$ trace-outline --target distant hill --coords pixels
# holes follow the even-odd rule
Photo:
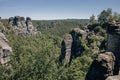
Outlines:
[[[81,27],[88,23],[89,21],[89,19],[65,19],[61,20],[33,20],[34,27],[35,25],[38,29],[39,30],[43,33],[45,34],[49,34],[47,33],[61,36],[64,35],[66,33],[68,33],[72,28],[76,28]]]

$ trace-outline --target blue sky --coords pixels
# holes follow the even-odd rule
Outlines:
[[[9,17],[17,15],[26,17],[28,16],[32,18],[33,19],[41,20],[45,19],[43,20],[50,19],[69,19],[67,18],[71,19],[73,18],[82,19],[89,18],[93,13],[96,17],[102,10],[109,8],[113,9],[112,10],[117,12],[120,13],[120,0],[0,0],[0,16],[3,18],[9,18]]]

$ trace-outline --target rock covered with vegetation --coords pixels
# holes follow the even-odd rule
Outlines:
[[[86,76],[86,80],[105,80],[107,77],[107,80],[110,80],[108,79],[112,80],[116,79],[119,80],[116,75],[120,76],[119,75],[120,69],[120,63],[119,65],[120,61],[120,52],[119,54],[120,50],[119,52],[120,48],[120,36],[119,34],[120,30],[119,32],[120,27],[119,23],[113,22],[112,23],[108,23],[107,30],[107,48],[105,53],[99,54],[98,55],[91,65],[91,66]],[[92,76],[97,75],[94,77]],[[105,55],[107,54],[108,56]],[[111,76],[113,77],[110,77]]]

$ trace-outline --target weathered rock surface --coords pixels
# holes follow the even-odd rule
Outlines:
[[[113,23],[109,23],[107,27],[107,37],[108,35],[107,40],[107,50],[106,50],[107,52],[100,54],[98,54],[98,56],[96,58],[93,62],[86,76],[86,80],[120,80],[120,73],[119,75],[120,69],[120,40],[119,42],[120,38],[120,23],[112,22]],[[107,56],[106,53],[108,53],[108,52],[112,54],[112,56]],[[103,65],[104,63],[104,67]]]
[[[78,28],[74,28],[74,29],[70,31],[70,33],[65,35],[64,40],[63,40],[61,45],[62,47],[61,49],[61,53],[59,61],[64,65],[70,64],[70,63],[72,59],[72,58],[76,58],[76,57],[81,55],[83,51],[83,46],[82,48],[81,42],[79,38],[80,37],[86,37],[87,33],[84,31]]]
[[[72,45],[73,40],[71,35],[70,34],[66,34],[64,37],[64,41],[63,39],[61,46],[62,45],[61,51],[60,62],[64,65],[66,65],[70,63],[71,59],[71,53],[72,55],[71,51]]]
[[[1,29],[0,34],[0,65],[5,66],[3,65],[8,65],[8,63],[10,60],[10,54],[12,53],[12,49],[9,45],[9,42],[4,34],[2,33],[5,27],[4,26],[0,20],[0,31]]]
[[[116,75],[114,76],[110,76],[105,80],[120,80],[120,75]]]
[[[103,52],[105,53],[101,53],[97,55],[94,61],[93,61],[87,74],[85,80],[105,80],[108,76],[112,76],[113,74],[114,67],[115,61],[115,57],[113,53],[111,52]]]
[[[28,17],[27,16],[26,21],[24,17],[16,16],[14,17],[10,17],[9,20],[9,26],[13,28],[13,30],[17,33],[15,34],[22,35],[34,35],[41,32],[36,31],[38,30],[33,26],[33,25],[30,17]]]
[[[107,44],[107,51],[109,51],[113,52],[116,58],[115,71],[115,73],[114,71],[115,75],[118,75],[120,68],[120,33],[119,35],[120,31],[120,23],[112,22],[114,23],[110,23],[107,29],[108,37],[107,41],[108,39]]]
[[[80,29],[81,28],[74,28],[70,33],[73,39],[72,46],[72,50],[71,48],[72,53],[72,57],[75,57],[80,56],[83,51],[83,46],[82,48],[81,43],[80,36],[82,40],[82,38],[86,38],[87,34],[85,31]]]
[[[2,66],[7,65],[9,64],[7,64],[10,60],[10,54],[12,53],[12,49],[9,45],[8,43],[9,43],[4,34],[0,32],[0,65],[4,65]]]

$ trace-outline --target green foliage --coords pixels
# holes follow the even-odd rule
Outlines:
[[[110,19],[112,15],[112,9],[108,8],[107,10],[103,10],[98,16],[98,22],[100,22],[100,24],[104,24],[108,22],[109,22]]]
[[[102,26],[97,26],[93,29],[95,33],[104,37],[106,36],[106,30],[101,27]]]
[[[102,25],[106,23],[114,21],[119,22],[120,22],[120,14],[116,12],[112,12],[112,9],[108,8],[107,10],[103,10],[98,16],[98,22]]]
[[[90,18],[89,22],[92,24],[95,24],[96,23],[95,16],[93,14]]]
[[[68,19],[64,20],[49,20],[43,21],[45,20],[38,21],[40,20],[36,21],[38,20],[34,21],[33,20],[33,24],[38,27],[36,28],[39,30],[44,34],[53,34],[58,36],[62,36],[66,33],[69,33],[70,30],[74,28],[77,28],[85,26],[83,25],[89,22],[89,20],[87,19]]]
[[[0,80],[27,80],[61,80],[65,79],[63,80],[84,80],[84,78],[92,59],[91,58],[86,55],[83,55],[83,56],[73,60],[71,66],[67,67],[60,66],[58,65],[58,61],[60,53],[61,45],[62,38],[59,37],[54,35],[48,35],[41,34],[43,35],[29,36],[18,36],[12,33],[11,33],[7,35],[7,39],[8,38],[13,49],[13,53],[11,57],[11,65],[12,67],[8,69],[4,69],[2,66],[0,69],[1,69],[0,76],[1,74]],[[89,57],[90,59],[88,62]],[[84,63],[85,62],[87,63]]]
[[[114,20],[118,22],[120,22],[120,14],[116,12],[114,12],[113,16],[113,20]]]
[[[61,38],[65,33],[69,33],[70,30],[75,27],[84,28],[84,25],[88,23],[89,21],[89,20],[84,20],[68,19],[66,20],[59,20],[39,21],[33,21],[34,26],[36,26],[38,30],[42,32],[42,35],[30,36],[18,36],[14,34],[14,32],[9,33],[7,36],[8,40],[9,38],[10,45],[13,49],[13,52],[11,56],[11,68],[0,67],[0,80],[84,80],[87,72],[91,63],[93,60],[96,53],[95,54],[96,49],[100,47],[100,40],[106,39],[106,30],[101,27],[103,26],[99,25],[94,25],[91,31],[95,32],[88,35],[87,39],[86,39],[82,37],[80,38],[82,45],[84,48],[83,54],[81,56],[74,59],[72,61],[71,65],[67,67],[60,66],[58,60],[61,53],[61,43],[63,38]],[[116,13],[113,16],[112,14],[112,10],[110,9],[106,10],[103,10],[100,14],[98,20],[101,24],[103,24],[113,19],[113,18],[117,20],[115,21],[119,21],[120,19],[120,15]],[[91,23],[95,23],[95,18],[93,14],[90,18],[90,20]],[[8,25],[7,20],[2,20],[3,24],[6,26]]]

